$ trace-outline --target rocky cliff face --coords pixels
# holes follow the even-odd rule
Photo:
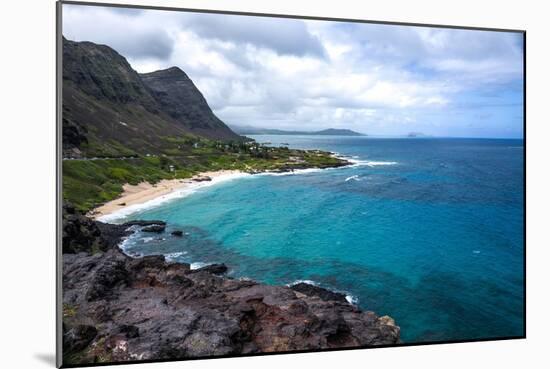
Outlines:
[[[86,217],[80,213],[70,204],[64,202],[63,207],[62,222],[63,226],[62,233],[62,250],[63,254],[72,254],[80,252],[86,252],[91,253],[108,250],[108,246],[98,227],[94,221]]]
[[[174,68],[141,76],[132,68],[125,58],[110,47],[89,42],[75,42],[63,38],[63,147],[65,156],[125,156],[152,153],[161,153],[165,144],[164,136],[178,136],[190,133],[209,138],[229,141],[242,139],[214,115],[201,93],[181,70]]]
[[[139,74],[133,70],[127,60],[110,47],[89,42],[75,42],[64,39],[63,46],[63,80],[72,82],[80,91],[97,99],[120,104],[127,104],[133,102],[141,104],[152,112],[156,112],[156,102],[141,80]]]
[[[231,140],[237,138],[235,133],[219,119],[215,116],[202,94],[187,75],[179,67],[173,67],[168,69],[140,75],[143,82],[152,92],[155,98],[160,104],[163,111],[183,125],[184,127],[197,135],[213,139],[224,140]]]
[[[121,226],[96,223],[85,225],[78,219],[79,229],[92,227],[94,235],[99,229],[100,244],[107,245],[106,251],[93,253],[92,247],[78,249],[79,253],[64,253],[63,258],[63,349],[64,364],[83,364],[87,363],[155,359],[176,359],[270,352],[279,352],[393,344],[399,343],[399,329],[391,318],[377,316],[374,312],[362,311],[345,301],[342,296],[319,288],[269,286],[246,280],[238,280],[223,276],[226,269],[222,264],[191,271],[188,264],[166,262],[163,256],[152,256],[136,259],[126,256],[115,246],[127,232],[128,225]],[[150,226],[151,222],[144,223],[136,222],[137,226]],[[69,223],[76,218],[68,217]]]

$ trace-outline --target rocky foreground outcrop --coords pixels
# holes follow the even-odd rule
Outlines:
[[[102,362],[155,359],[175,359],[269,352],[395,344],[399,342],[399,328],[389,316],[378,317],[375,313],[361,310],[345,301],[339,294],[324,293],[321,288],[270,286],[247,280],[238,280],[223,276],[226,269],[222,264],[191,271],[188,264],[166,262],[163,256],[149,256],[136,259],[123,254],[116,245],[127,233],[128,224],[121,226],[92,222],[88,224],[101,239],[90,245],[102,245],[93,249],[74,248],[63,255],[63,353],[65,365]],[[81,228],[84,220],[71,214],[65,221],[77,219]],[[138,223],[133,225],[150,226],[150,222]]]

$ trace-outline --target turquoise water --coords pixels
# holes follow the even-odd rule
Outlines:
[[[291,147],[326,149],[349,157],[357,162],[356,166],[281,176],[265,175],[248,176],[201,189],[192,195],[132,214],[129,219],[166,219],[169,229],[183,229],[188,237],[176,238],[167,234],[158,239],[149,235],[139,235],[125,243],[127,252],[145,255],[162,253],[174,260],[205,263],[224,262],[229,266],[233,277],[246,277],[273,284],[286,284],[301,280],[308,280],[331,289],[345,292],[354,298],[361,308],[392,316],[401,327],[403,342],[473,339],[523,335],[523,140],[453,139],[377,139],[361,137],[255,136],[258,142],[289,143]]]

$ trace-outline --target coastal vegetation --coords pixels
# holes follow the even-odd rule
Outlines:
[[[269,171],[286,171],[303,168],[340,166],[348,163],[327,152],[298,150],[285,147],[268,147],[235,133],[213,113],[204,97],[191,80],[182,70],[176,67],[145,74],[140,74],[133,70],[125,58],[110,47],[89,42],[75,42],[63,39],[63,198],[74,205],[78,210],[86,212],[103,203],[115,199],[122,193],[124,184],[137,184],[144,181],[154,184],[164,179],[178,179],[189,178],[201,172],[221,170],[239,170],[248,172]]]
[[[287,171],[306,168],[340,166],[348,163],[344,160],[334,157],[331,153],[317,150],[298,150],[285,147],[269,147],[253,141],[236,141],[226,142],[207,139],[187,134],[177,137],[165,137],[162,153],[113,157],[74,158],[63,161],[63,198],[72,203],[80,210],[86,212],[103,203],[114,199],[121,194],[126,183],[135,185],[144,181],[154,184],[164,179],[180,179],[189,178],[201,172],[221,170],[239,170],[252,173],[264,171]]]

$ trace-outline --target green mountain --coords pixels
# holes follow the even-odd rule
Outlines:
[[[141,75],[133,70],[125,58],[109,47],[88,42],[75,42],[63,39],[63,128],[63,199],[82,211],[88,211],[105,202],[117,198],[123,191],[123,184],[156,183],[161,180],[189,178],[201,172],[228,169],[252,172],[267,171],[286,171],[313,167],[320,168],[340,166],[349,164],[327,152],[268,147],[257,143],[234,132],[213,114],[204,97],[185,73],[176,67]]]
[[[275,129],[263,128],[248,126],[231,125],[232,130],[242,135],[260,135],[264,134],[269,135],[324,135],[347,136],[366,136],[366,135],[347,129],[337,129],[331,128],[318,131],[290,131]]]
[[[63,147],[64,157],[89,157],[93,156],[108,157],[133,156],[151,154],[158,154],[173,146],[166,142],[165,137],[192,135],[222,141],[241,141],[243,138],[236,134],[214,115],[203,96],[186,74],[177,67],[141,75],[133,70],[127,60],[110,47],[89,42],[74,42],[63,38]]]

